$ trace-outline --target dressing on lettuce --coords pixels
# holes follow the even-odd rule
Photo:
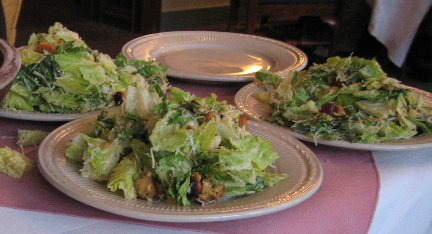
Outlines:
[[[106,183],[110,191],[123,193],[126,199],[134,199],[138,197],[149,200],[161,200],[187,206],[193,201],[204,203],[212,202],[224,197],[238,196],[252,194],[276,183],[285,177],[284,175],[272,174],[265,171],[278,157],[267,140],[257,136],[252,136],[245,128],[240,111],[224,102],[217,101],[215,94],[205,98],[196,97],[187,92],[174,87],[169,88],[169,96],[166,97],[167,85],[158,79],[160,70],[156,64],[149,64],[144,71],[138,72],[146,78],[139,77],[127,90],[122,113],[103,112],[98,118],[93,132],[79,134],[72,139],[65,153],[67,157],[73,161],[83,163],[81,174],[85,177]],[[119,58],[116,63],[127,63]],[[131,66],[123,64],[123,67]]]
[[[117,63],[107,55],[91,49],[76,33],[69,30],[58,22],[49,28],[48,33],[40,33],[31,35],[27,46],[17,48],[23,62],[15,81],[1,103],[2,108],[10,110],[51,113],[78,113],[111,107],[121,104],[122,100],[121,96],[126,90],[129,84],[133,84],[137,80],[144,76],[149,80],[160,80],[165,74],[165,68],[153,66],[154,61],[129,61],[120,54]],[[148,69],[158,69],[157,72],[152,73],[152,77],[148,76]]]
[[[268,120],[279,125],[287,126],[295,131],[316,138],[323,138],[329,140],[342,140],[361,143],[374,143],[409,138],[423,134],[430,134],[432,130],[432,107],[423,100],[422,96],[403,85],[398,81],[387,76],[376,61],[355,57],[342,58],[338,57],[331,57],[323,64],[313,64],[308,70],[297,72],[292,72],[286,77],[280,77],[274,74],[263,72],[256,73],[256,79],[258,86],[262,87],[265,91],[256,96],[263,102],[269,104],[272,110],[272,114]]]

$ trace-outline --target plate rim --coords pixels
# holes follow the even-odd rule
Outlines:
[[[373,144],[355,143],[350,143],[352,142],[337,140],[339,141],[334,141],[322,139],[314,139],[303,134],[295,132],[289,128],[265,121],[265,120],[259,118],[247,109],[245,103],[248,96],[253,94],[254,89],[262,89],[257,86],[255,82],[243,86],[235,95],[234,100],[235,105],[250,118],[255,120],[266,124],[271,125],[277,128],[284,129],[290,133],[296,139],[312,143],[316,145],[321,145],[319,144],[341,148],[361,150],[378,151],[391,151],[410,150],[414,150],[428,148],[432,147],[432,135],[430,136],[431,140],[429,143],[411,144],[392,144],[385,143],[385,142]],[[432,93],[416,88],[408,86],[405,86],[411,89],[429,99],[432,99]],[[391,142],[396,143],[399,141],[403,141],[403,139]]]
[[[24,120],[42,122],[67,122],[79,119],[80,118],[96,115],[103,111],[115,109],[120,106],[114,106],[103,109],[94,110],[89,112],[77,113],[64,114],[60,113],[53,113],[33,112],[18,110],[18,111],[0,108],[0,118],[5,118],[19,120]]]
[[[65,124],[52,131],[44,140],[41,144],[38,151],[37,165],[44,178],[52,185],[66,195],[78,201],[98,209],[112,213],[132,218],[151,221],[170,222],[180,222],[184,223],[197,222],[209,222],[233,220],[260,216],[277,212],[295,206],[311,197],[321,186],[323,179],[323,169],[319,160],[313,152],[305,145],[292,137],[282,129],[276,137],[281,140],[290,139],[287,143],[298,151],[302,151],[304,155],[300,156],[305,165],[310,164],[311,169],[307,170],[307,174],[316,174],[310,175],[306,179],[300,182],[308,181],[306,185],[301,185],[299,190],[302,195],[294,198],[288,202],[284,202],[276,206],[249,210],[242,210],[231,213],[222,213],[218,212],[207,214],[193,214],[161,214],[156,212],[147,210],[143,211],[118,209],[118,204],[110,205],[106,206],[99,203],[93,203],[94,196],[88,195],[84,197],[76,191],[60,182],[61,178],[57,178],[49,173],[47,169],[49,162],[45,154],[46,149],[49,145],[51,140],[64,137],[72,133],[66,131],[75,125],[80,124],[89,124],[90,120],[94,120],[97,116],[89,116]],[[252,124],[258,125],[262,128],[275,128],[270,125],[265,125],[257,121],[251,121]]]
[[[137,59],[131,55],[131,45],[136,44],[137,42],[142,40],[146,42],[153,38],[168,37],[183,35],[191,36],[202,35],[208,35],[212,36],[217,35],[221,35],[232,36],[242,38],[249,38],[255,40],[268,42],[285,50],[289,50],[296,55],[297,62],[290,68],[285,68],[279,71],[273,71],[277,74],[284,75],[293,70],[302,70],[307,65],[308,61],[307,55],[300,49],[288,43],[270,38],[260,36],[241,33],[212,31],[170,31],[166,32],[162,32],[144,35],[133,39],[125,43],[122,47],[121,51],[124,56],[129,59]],[[253,75],[236,76],[218,75],[189,74],[174,72],[168,68],[168,76],[178,79],[189,81],[208,82],[219,82],[232,83],[249,82],[253,81]]]
[[[53,113],[53,114],[38,112],[16,111],[4,109],[0,109],[0,117],[4,118],[20,120],[28,120],[32,121],[49,122],[64,122],[74,120],[89,114],[93,114],[91,112],[83,114],[63,114]]]

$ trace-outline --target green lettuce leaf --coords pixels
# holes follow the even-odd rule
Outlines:
[[[153,115],[152,109],[157,105],[161,103],[162,99],[157,92],[150,90],[150,86],[145,80],[141,79],[136,83],[136,86],[130,86],[127,88],[124,107],[125,112],[129,114],[134,115],[146,120],[151,119]]]
[[[107,142],[101,139],[93,138],[89,137],[85,137],[88,145],[88,147],[84,153],[83,158],[83,168],[81,169],[81,173],[83,177],[92,179],[98,181],[103,181],[107,180],[114,169],[118,163],[120,156],[123,151],[124,147],[117,139],[112,142]]]
[[[182,154],[169,153],[159,159],[155,171],[158,178],[162,183],[168,192],[168,194],[174,198],[177,203],[186,206],[190,205],[187,195],[189,187],[191,170],[192,168],[190,161]]]
[[[257,136],[245,135],[234,142],[234,148],[231,149],[223,147],[214,150],[206,154],[200,155],[198,164],[202,165],[200,170],[204,176],[209,178],[213,181],[218,184],[224,185],[227,189],[226,196],[236,196],[254,193],[263,189],[265,185],[263,182],[264,175],[263,170],[273,163],[277,159],[278,155],[273,151],[270,143],[266,140]]]
[[[89,140],[92,138],[88,138],[85,134],[81,133],[72,138],[68,145],[65,152],[65,156],[69,159],[73,161],[77,161],[78,162],[83,160],[83,155],[87,148],[87,140]]]
[[[23,175],[25,171],[30,165],[30,160],[27,158],[22,154],[7,147],[1,147],[0,150],[0,172],[1,172],[15,179],[19,179]]]
[[[215,121],[209,121],[211,122],[204,123],[199,126],[195,131],[194,139],[195,143],[196,144],[199,151],[209,151],[214,149],[218,147],[221,141],[221,137],[217,134],[217,125]]]
[[[21,47],[17,49],[17,50],[20,56],[22,63],[26,65],[34,64],[38,62],[42,59],[43,55],[43,54],[37,52],[30,48],[22,47]]]
[[[175,152],[179,151],[182,147],[186,147],[190,144],[188,131],[175,123],[170,123],[169,121],[170,117],[176,112],[170,111],[172,112],[167,113],[164,117],[157,122],[149,138],[154,150],[157,151],[162,150],[171,152]]]
[[[185,102],[189,102],[193,100],[193,96],[191,94],[176,87],[171,87],[170,90],[170,102],[175,104],[179,104]]]
[[[137,198],[137,193],[135,189],[134,183],[138,176],[138,169],[136,161],[133,157],[124,157],[120,162],[113,170],[113,172],[108,181],[107,186],[112,192],[116,192],[118,190],[122,190],[124,195],[125,199],[129,200]]]
[[[12,92],[8,92],[2,101],[2,106],[6,109],[18,110],[22,110],[31,112],[35,110],[34,109],[32,105],[28,103],[28,101],[25,97],[15,94],[17,93]]]
[[[39,145],[43,140],[49,133],[49,132],[38,130],[18,130],[18,139],[17,144],[23,146]]]
[[[279,85],[282,80],[281,77],[275,74],[268,72],[256,72],[255,74],[255,78],[258,83],[263,85],[265,86],[269,86],[275,88]]]
[[[151,156],[150,151],[150,146],[149,146],[143,142],[137,139],[133,139],[130,145],[130,146],[135,157],[139,163],[139,165],[141,169],[146,171],[150,171],[155,167],[154,164],[155,164],[154,160]]]

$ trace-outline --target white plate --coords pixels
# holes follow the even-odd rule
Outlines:
[[[278,126],[278,128],[282,128],[290,131],[291,135],[298,139],[306,141],[320,144],[346,148],[366,150],[379,150],[386,151],[409,150],[432,147],[432,135],[429,135],[414,137],[410,139],[405,139],[373,144],[352,143],[347,141],[331,141],[320,139],[315,140],[305,135],[291,131],[286,127]],[[252,83],[247,85],[238,91],[235,96],[235,104],[246,114],[251,118],[263,122],[269,115],[270,111],[270,107],[256,99],[255,94],[256,94],[264,90]],[[414,91],[422,94],[427,102],[432,103],[432,94],[424,91],[413,88]],[[272,124],[273,126],[277,126],[276,124]]]
[[[111,192],[103,185],[91,180],[81,177],[79,171],[79,165],[68,162],[64,155],[66,147],[71,138],[81,132],[89,132],[93,128],[90,123],[95,117],[80,119],[66,124],[55,130],[47,136],[40,146],[38,157],[38,167],[44,177],[55,187],[67,195],[79,201],[99,209],[125,216],[145,220],[175,222],[206,222],[239,219],[263,215],[279,211],[298,204],[307,199],[317,191],[322,181],[322,170],[320,162],[312,152],[304,145],[290,136],[286,131],[282,130],[275,131],[274,127],[254,121],[249,122],[248,129],[252,134],[262,136],[270,141],[279,157],[271,171],[279,173],[285,173],[289,176],[276,185],[250,196],[217,202],[209,205],[203,206],[196,204],[186,207],[175,205],[170,205],[165,202],[159,201],[150,202],[139,199],[130,201],[124,199],[121,195]]]
[[[84,116],[89,115],[96,114],[92,112],[80,114],[64,114],[44,113],[36,112],[16,111],[0,109],[0,117],[21,120],[39,121],[54,122],[65,122],[77,119]]]
[[[301,70],[307,65],[307,57],[302,51],[295,47],[277,40],[252,35],[223,32],[197,31],[175,31],[147,35],[130,41],[123,46],[122,52],[127,58],[145,60],[155,59],[160,63],[168,68],[168,75],[174,77],[189,80],[205,82],[243,82],[252,81],[256,71],[263,70],[284,75],[291,70]]]
[[[47,113],[35,112],[17,111],[9,110],[5,110],[0,108],[0,117],[12,119],[23,120],[35,121],[46,122],[67,122],[78,119],[80,118],[89,116],[96,115],[102,111],[103,110],[98,110],[89,112],[72,114]],[[113,110],[114,109],[118,107],[110,107],[112,108],[107,108]]]

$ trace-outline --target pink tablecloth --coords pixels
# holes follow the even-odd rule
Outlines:
[[[316,154],[322,163],[324,174],[324,179],[321,187],[316,194],[306,201],[292,208],[276,213],[260,217],[231,221],[208,223],[189,223],[185,224],[153,222],[131,219],[101,211],[78,202],[61,193],[49,184],[42,176],[36,166],[31,169],[18,181],[0,173],[0,205],[20,209],[65,214],[69,215],[127,222],[162,227],[202,231],[230,233],[366,233],[372,220],[376,204],[379,187],[377,172],[370,151],[355,151],[322,146],[317,147],[311,144],[307,144]],[[17,149],[15,136],[17,127],[24,129],[51,129],[59,125],[54,123],[47,124],[0,119],[0,146],[7,146]],[[209,90],[222,96],[231,102],[233,94],[239,87],[235,85],[228,87],[223,86],[219,87],[205,88],[205,85],[179,84],[172,82],[172,84],[191,91],[199,95],[206,94]],[[28,156],[34,161],[37,155],[37,147],[25,148]]]

